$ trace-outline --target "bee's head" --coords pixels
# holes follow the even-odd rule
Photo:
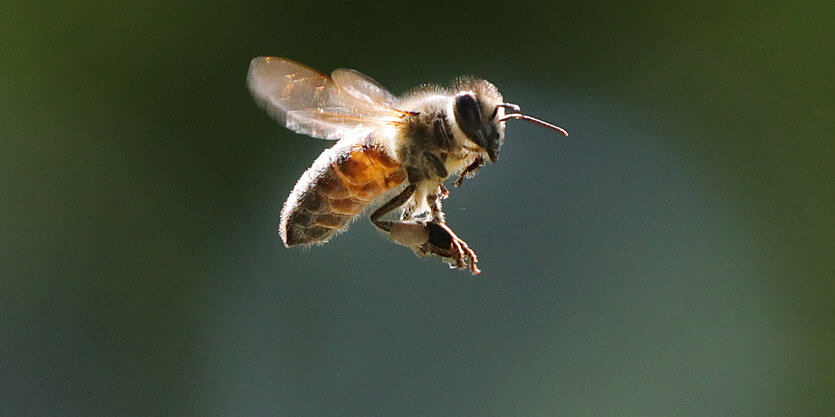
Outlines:
[[[499,150],[503,142],[505,133],[505,121],[512,119],[521,119],[533,122],[557,131],[567,136],[567,132],[561,128],[523,114],[517,105],[503,102],[502,96],[492,84],[484,80],[465,80],[459,81],[461,87],[460,92],[454,96],[453,109],[454,116],[457,125],[466,138],[477,145],[486,152],[491,162],[496,162]],[[511,110],[509,114],[505,114],[505,109]]]
[[[504,139],[504,124],[499,122],[504,113],[498,105],[502,103],[502,98],[495,86],[485,80],[466,80],[460,80],[459,93],[454,96],[453,111],[456,123],[458,127],[468,140],[479,146],[488,156],[491,162],[496,162],[499,150]]]

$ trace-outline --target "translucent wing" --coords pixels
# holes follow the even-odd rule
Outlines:
[[[340,139],[359,130],[373,130],[382,126],[401,123],[405,113],[393,108],[396,98],[370,78],[351,70],[338,70],[334,72],[343,83],[339,84],[327,76],[304,65],[288,59],[272,57],[260,57],[252,59],[247,78],[247,84],[258,102],[277,121],[293,131],[322,139]]]
[[[382,86],[375,80],[355,70],[351,69],[341,68],[332,72],[331,76],[335,84],[341,89],[347,92],[355,97],[373,104],[383,105],[392,108],[397,108],[399,104],[399,99]]]

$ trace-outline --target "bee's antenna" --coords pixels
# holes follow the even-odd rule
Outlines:
[[[515,113],[521,113],[521,109],[518,105],[510,103],[501,103],[496,106],[496,107],[491,118],[495,116],[497,112],[500,107],[508,109],[512,112]]]
[[[560,127],[553,125],[549,123],[533,117],[519,113],[510,113],[512,114],[507,114],[500,118],[498,122],[503,122],[512,119],[520,119],[535,123],[558,132],[562,134],[567,137],[569,133],[564,129]],[[518,106],[515,107],[518,109]]]

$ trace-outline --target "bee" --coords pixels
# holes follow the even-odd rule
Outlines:
[[[488,160],[495,164],[505,136],[505,122],[514,119],[526,120],[567,135],[562,128],[521,113],[519,106],[505,102],[495,86],[484,79],[460,78],[449,88],[425,85],[404,96],[395,96],[370,77],[351,69],[337,69],[328,76],[290,59],[275,57],[259,57],[251,60],[246,83],[257,102],[276,120],[290,130],[312,137],[337,141],[332,147],[324,151],[301,176],[281,210],[279,234],[286,247],[322,244],[344,229],[368,206],[377,206],[370,216],[372,224],[399,244],[412,248],[418,255],[440,257],[453,268],[467,269],[474,274],[480,274],[477,255],[446,223],[441,201],[449,196],[443,182],[457,173],[456,188],[466,178],[471,178]]]

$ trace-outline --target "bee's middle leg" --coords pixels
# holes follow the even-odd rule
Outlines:
[[[441,207],[442,207],[440,200],[444,198],[443,194],[440,187],[444,187],[441,184],[437,192],[427,195],[426,200],[427,204],[430,209],[430,217],[434,222],[441,223],[445,223],[445,217]]]

